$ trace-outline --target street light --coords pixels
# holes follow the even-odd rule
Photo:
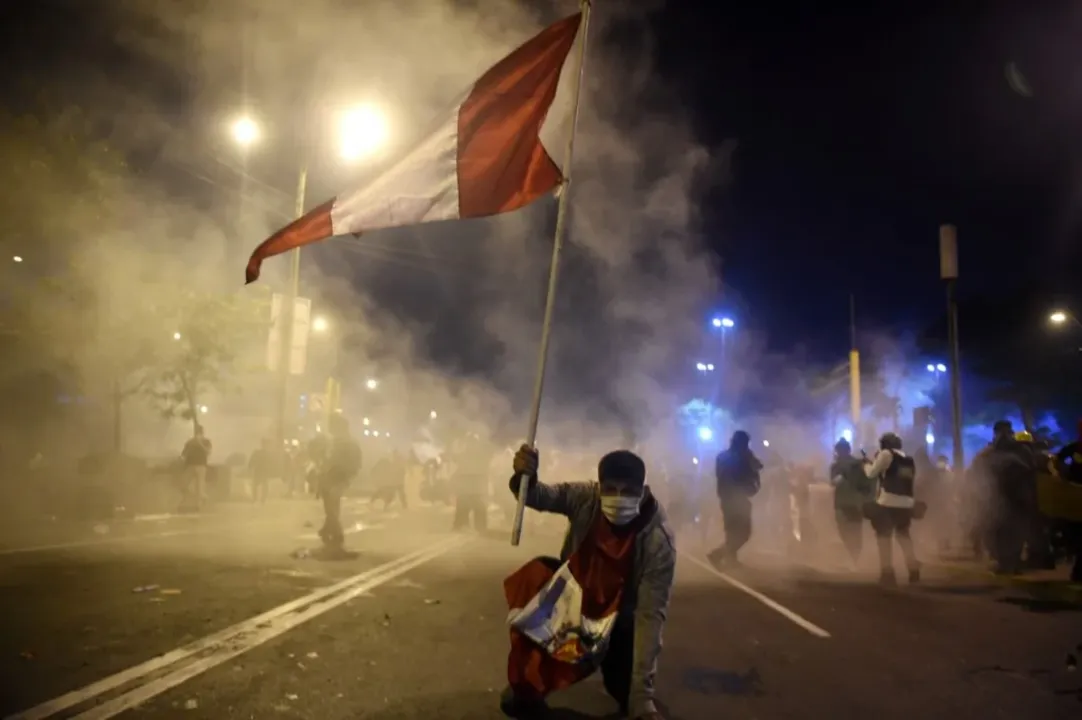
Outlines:
[[[940,363],[935,366],[936,373],[945,373],[947,370],[947,366],[946,368],[945,364]]]
[[[732,328],[735,326],[735,322],[731,318],[725,317],[721,319],[721,326],[725,328]]]
[[[327,331],[329,327],[329,323],[325,317],[319,316],[313,319],[312,327],[313,331],[318,333],[322,333]]]
[[[371,156],[386,145],[389,133],[385,114],[373,104],[363,104],[355,107],[344,113],[340,124],[341,146],[342,157],[348,161],[354,161]]]
[[[373,391],[377,389],[379,384],[376,379],[368,378],[365,383],[367,390]]]
[[[16,255],[12,257],[14,263],[19,263],[23,262],[23,258],[18,255]]]
[[[713,432],[711,428],[703,426],[699,428],[698,433],[699,439],[705,442],[709,442],[713,437]]]
[[[362,423],[365,427],[370,425],[370,420],[367,416],[362,419]]]
[[[199,409],[200,413],[204,414],[208,413],[209,409],[207,405],[201,405]]]
[[[1049,321],[1053,323],[1058,325],[1063,324],[1067,321],[1068,317],[1067,313],[1063,311],[1056,311],[1051,313],[1049,317]]]
[[[182,334],[178,331],[173,333],[173,338],[176,342],[177,341],[181,340],[182,336]]]
[[[429,412],[429,415],[430,419],[435,420],[438,416],[437,411],[433,410]]]
[[[707,364],[706,366],[706,370],[709,371],[714,371],[715,367],[713,364]]]
[[[245,116],[235,119],[231,126],[231,134],[235,142],[243,148],[248,148],[259,140],[260,131],[258,125],[251,117]]]

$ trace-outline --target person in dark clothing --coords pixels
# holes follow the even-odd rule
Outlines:
[[[1025,465],[1030,469],[1027,479],[1019,490],[1023,502],[1020,512],[1024,512],[1025,568],[1036,570],[1050,570],[1055,568],[1055,559],[1052,550],[1052,541],[1050,524],[1040,511],[1038,499],[1038,480],[1041,473],[1047,470],[1048,456],[1027,430],[1015,434],[1016,450]]]
[[[1066,481],[1082,485],[1082,421],[1078,422],[1078,439],[1065,445],[1056,453],[1055,460],[1057,469],[1061,477]]]
[[[197,511],[201,509],[207,498],[206,491],[207,470],[212,449],[212,443],[205,435],[204,428],[200,425],[195,425],[193,437],[186,442],[181,454],[188,480],[186,484],[188,500],[186,504],[187,508]]]
[[[864,506],[873,499],[873,486],[865,474],[862,461],[852,455],[851,444],[843,438],[834,445],[835,457],[830,469],[831,484],[834,488],[834,506],[836,523],[841,540],[850,558],[851,566],[855,569],[859,561],[863,546],[864,520]]]
[[[377,490],[373,499],[378,499],[383,501],[385,512],[396,499],[400,500],[403,509],[408,509],[408,503],[405,490],[405,478],[407,470],[406,459],[400,451],[395,450],[391,455],[380,460],[373,472],[377,483]]]
[[[980,522],[985,544],[995,564],[994,571],[1000,574],[1015,574],[1021,570],[1022,553],[1028,531],[1028,522],[1036,479],[1036,471],[1031,455],[1015,438],[1011,424],[1007,420],[995,423],[992,443],[977,454],[970,468],[968,484],[979,490],[983,504]]]
[[[710,562],[716,566],[738,563],[738,553],[750,539],[752,531],[752,497],[760,490],[760,475],[763,465],[750,449],[750,435],[742,429],[733,433],[728,449],[718,455],[715,462],[716,487],[724,524],[725,542],[707,555]]]
[[[271,440],[263,439],[260,447],[253,452],[249,460],[249,470],[252,482],[252,502],[266,503],[269,492],[269,481],[274,471],[273,464],[274,460]]]
[[[485,443],[477,434],[471,433],[460,441],[452,454],[452,461],[455,467],[452,482],[455,492],[455,507],[453,530],[458,531],[468,528],[472,517],[474,529],[481,533],[487,530],[487,514],[489,494],[489,482],[488,471],[491,460],[491,453]]]
[[[910,585],[920,582],[920,569],[910,532],[915,504],[916,463],[902,451],[902,439],[896,434],[888,431],[880,439],[880,450],[870,465],[864,468],[866,477],[878,483],[874,502],[867,504],[866,509],[876,535],[880,562],[880,584],[895,585],[897,581],[893,565],[893,542],[896,540],[904,556]]]
[[[341,523],[341,504],[344,493],[361,468],[361,450],[356,441],[350,436],[348,422],[343,416],[336,414],[331,416],[328,426],[330,435],[324,461],[318,469],[318,490],[325,510],[325,520],[319,534],[327,551],[339,554],[344,553],[344,533]]]

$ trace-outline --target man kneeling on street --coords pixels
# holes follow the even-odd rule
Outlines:
[[[663,511],[647,486],[644,461],[631,451],[615,451],[603,457],[598,466],[598,483],[584,482],[547,485],[537,480],[539,458],[535,450],[524,444],[515,455],[510,486],[516,498],[526,477],[526,506],[539,511],[564,515],[571,521],[559,558],[535,558],[505,580],[511,640],[508,668],[509,685],[501,698],[501,708],[509,717],[528,718],[544,712],[546,695],[581,681],[600,668],[605,690],[619,703],[623,715],[638,720],[662,720],[654,701],[654,684],[675,569],[675,545]]]

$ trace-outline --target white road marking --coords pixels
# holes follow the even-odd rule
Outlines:
[[[208,670],[252,649],[421,565],[466,544],[467,538],[455,537],[434,544],[306,595],[228,628],[154,658],[148,661],[8,717],[4,720],[44,720],[133,682],[135,687],[73,717],[83,720],[106,720],[138,705]],[[151,677],[154,673],[168,669],[167,674]],[[194,657],[190,663],[180,664]]]
[[[212,531],[206,529],[190,529],[119,537],[102,538],[43,545],[14,548],[0,549],[1,556],[70,549],[110,544],[124,543],[187,535],[199,534]]]
[[[815,636],[822,638],[831,638],[830,633],[772,599],[727,574],[716,569],[706,562],[686,553],[679,553],[683,557],[704,570],[753,598]]]
[[[358,522],[353,525],[343,529],[343,534],[348,535],[355,534],[364,531],[376,530],[385,527],[383,524],[367,524]],[[304,540],[314,540],[319,539],[319,533],[308,533],[297,536],[297,539]]]
[[[160,513],[156,514],[136,515],[131,519],[135,522],[162,521],[177,518],[192,518],[203,517],[199,514],[189,514],[185,515],[170,513]]]

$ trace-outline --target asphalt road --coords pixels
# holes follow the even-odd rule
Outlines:
[[[428,508],[388,514],[357,503],[348,506],[349,543],[359,557],[338,563],[291,555],[300,547],[314,547],[318,507],[309,501],[278,501],[264,507],[223,506],[201,517],[157,517],[89,528],[47,524],[0,537],[0,718],[249,718],[482,720],[501,717],[496,704],[505,680],[507,640],[501,580],[528,557],[557,550],[559,526],[531,534],[521,548],[510,548],[503,531],[487,536],[448,533],[449,514]],[[681,557],[660,672],[659,692],[670,719],[862,717],[897,718],[1076,718],[1082,716],[1082,677],[1066,668],[1065,656],[1082,642],[1082,607],[1038,600],[1024,587],[999,585],[979,574],[928,567],[923,587],[885,590],[872,583],[873,574],[833,571],[829,562],[796,568],[765,552],[747,556],[747,567],[722,576],[690,554]],[[553,698],[553,718],[608,718],[616,710],[595,679]]]

